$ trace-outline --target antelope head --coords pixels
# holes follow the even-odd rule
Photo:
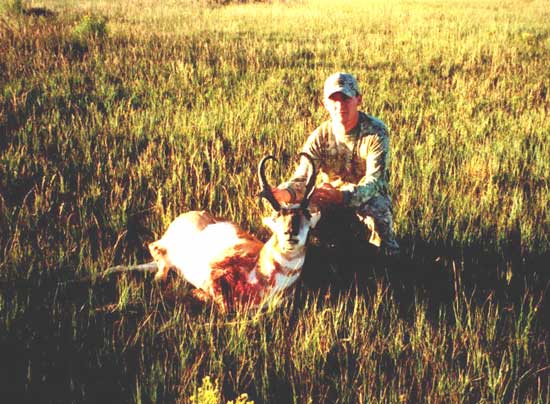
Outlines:
[[[292,204],[281,204],[275,199],[265,175],[265,165],[268,160],[278,161],[271,155],[265,157],[260,161],[258,169],[259,182],[263,188],[259,195],[265,198],[270,204],[273,210],[271,217],[264,218],[263,222],[272,232],[278,249],[282,254],[297,253],[303,251],[305,247],[309,230],[315,226],[320,218],[320,212],[312,213],[309,208],[309,203],[314,187],[316,175],[315,165],[311,157],[305,153],[300,153],[300,155],[306,158],[311,166],[311,170],[306,182],[306,186],[303,198],[301,202]]]

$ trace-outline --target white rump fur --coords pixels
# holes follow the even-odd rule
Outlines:
[[[194,229],[190,229],[188,225],[181,226],[185,218],[181,216],[176,221],[171,224],[167,232],[159,242],[170,253],[165,257],[170,263],[170,267],[176,268],[187,281],[197,288],[203,288],[207,287],[211,272],[210,263],[221,257],[224,251],[233,246],[239,243],[240,239],[237,235],[237,230],[233,224],[225,222],[210,224],[201,231]]]

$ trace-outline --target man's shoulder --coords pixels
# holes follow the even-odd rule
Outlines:
[[[360,112],[360,125],[361,123],[360,134],[363,135],[368,135],[377,134],[381,136],[388,136],[388,129],[385,123],[380,119],[376,117],[367,114],[363,112]]]
[[[331,134],[332,132],[331,125],[330,121],[325,121],[320,125],[312,132],[308,136],[302,147],[302,151],[310,154],[316,156],[326,153],[327,147],[329,147],[333,142]]]

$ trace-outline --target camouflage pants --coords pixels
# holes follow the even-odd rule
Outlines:
[[[393,231],[392,201],[387,196],[377,195],[358,208],[340,207],[329,207],[322,209],[320,222],[310,233],[310,245],[320,245],[331,246],[338,245],[345,247],[354,246],[356,241],[366,240],[371,244],[381,249],[382,254],[394,256],[399,254],[399,246],[395,239]]]
[[[369,242],[374,245],[383,249],[386,254],[391,255],[399,254],[399,246],[394,236],[393,229],[393,223],[392,206],[390,198],[384,195],[376,195],[367,202],[359,207],[355,212],[357,217],[365,226],[367,231],[366,234],[369,235]]]

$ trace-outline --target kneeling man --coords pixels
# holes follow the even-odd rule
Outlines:
[[[392,205],[388,189],[389,173],[389,134],[386,126],[382,121],[359,110],[362,98],[356,79],[351,74],[338,72],[327,78],[324,87],[324,105],[331,118],[321,124],[306,140],[301,151],[307,153],[312,157],[321,178],[317,180],[318,185],[311,199],[311,204],[322,210],[321,222],[330,214],[341,209],[351,209],[359,220],[366,228],[370,243],[380,248],[383,255],[394,256],[399,255],[399,246],[394,237],[393,228]],[[274,197],[281,202],[294,202],[302,199],[306,180],[311,167],[307,159],[303,158],[290,180],[273,189]]]

